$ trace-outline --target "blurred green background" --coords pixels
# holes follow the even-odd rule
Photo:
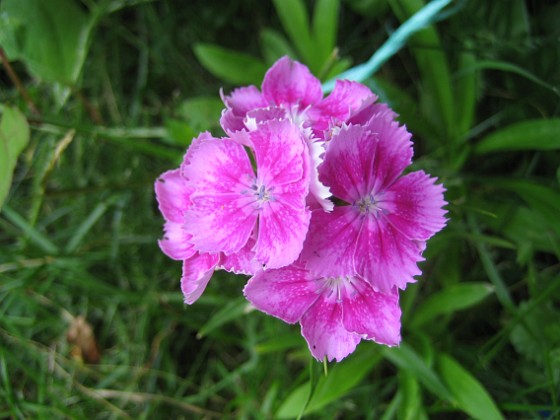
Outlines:
[[[402,346],[390,349],[365,341],[342,363],[324,366],[311,360],[299,329],[250,309],[241,294],[246,278],[217,272],[201,300],[186,308],[179,287],[181,264],[164,256],[156,245],[164,224],[153,195],[153,182],[161,172],[177,167],[192,137],[207,129],[219,137],[220,87],[226,94],[238,85],[261,83],[265,70],[284,53],[306,64],[323,82],[366,61],[398,27],[426,4],[421,0],[233,0],[229,2],[146,0],[0,0],[0,112],[0,418],[287,418],[292,417],[377,419],[466,418],[551,419],[560,416],[560,100],[560,3],[542,0],[453,1],[435,16],[435,24],[415,34],[386,62],[363,81],[395,109],[413,134],[415,157],[414,167],[438,176],[447,188],[449,225],[429,242],[418,283],[401,292],[403,311]]]

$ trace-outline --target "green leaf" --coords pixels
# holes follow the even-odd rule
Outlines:
[[[437,124],[440,129],[441,135],[445,138],[451,136],[455,129],[454,104],[450,72],[448,62],[437,31],[432,25],[412,35],[411,40],[412,45],[411,49],[421,75],[422,87],[422,102],[425,117]],[[425,5],[422,0],[390,0],[389,3],[397,16],[402,22],[425,8],[427,8],[436,2]]]
[[[422,420],[427,419],[426,413],[425,413],[423,408],[421,390],[418,382],[414,377],[414,376],[403,370],[399,372],[399,390],[401,393],[401,400],[398,406],[398,419],[409,420]]]
[[[468,42],[465,48],[465,52],[460,53],[458,61],[458,75],[455,84],[456,110],[457,130],[457,135],[463,135],[468,132],[472,125],[474,119],[476,102],[478,71],[462,72],[463,69],[467,69],[475,65],[476,61],[475,55],[471,52],[472,47]]]
[[[558,216],[560,213],[560,192],[541,184],[535,182],[524,180],[514,180],[500,179],[491,181],[494,187],[507,189],[514,192],[520,196],[527,204],[531,208],[542,215],[549,225],[556,233],[560,235],[560,226],[558,223]]]
[[[399,347],[388,348],[384,349],[384,356],[395,365],[411,374],[428,389],[435,395],[449,401],[453,401],[453,397],[448,388],[443,384],[438,376],[431,367],[427,365],[421,357],[410,347],[406,344],[402,343]]]
[[[333,51],[336,45],[336,41],[338,25],[338,17],[340,2],[339,0],[318,0],[315,6],[312,25],[313,37],[316,46],[319,51],[322,64],[327,60]]]
[[[319,410],[328,404],[339,399],[361,382],[365,375],[379,363],[382,357],[381,353],[372,353],[371,347],[363,346],[360,350],[343,362],[335,365],[329,371],[328,375],[320,378],[315,389],[312,397],[305,411],[306,414]],[[297,416],[306,402],[309,391],[310,383],[307,382],[294,390],[281,405],[276,414],[277,418],[288,418]]]
[[[281,57],[286,55],[294,58],[296,55],[289,43],[281,34],[274,30],[266,28],[260,32],[260,35],[263,54],[268,65],[271,65]]]
[[[17,161],[18,157],[27,145],[29,141],[30,133],[28,122],[23,114],[16,108],[5,106],[0,123],[0,209],[8,193],[11,185],[12,177]]]
[[[28,0],[24,1],[16,0],[3,0],[0,6],[0,16],[10,24],[0,29],[0,43],[7,41],[4,46],[8,55],[12,59],[20,59],[24,61],[30,72],[39,78],[65,85],[74,85],[78,78],[87,54],[90,34],[93,26],[93,21],[83,10],[76,0]]]
[[[258,59],[249,55],[220,47],[216,45],[199,43],[194,46],[194,51],[196,56],[203,66],[215,76],[223,80],[236,84],[260,84],[267,69],[264,63]]]
[[[303,60],[308,66],[313,74],[318,74],[322,65],[320,58],[320,53],[317,49],[311,33],[308,14],[303,0],[274,0],[274,4],[278,16],[285,31]]]
[[[232,301],[209,319],[198,331],[197,338],[202,338],[219,327],[243,315],[248,309],[249,305],[245,298],[239,298]]]
[[[497,419],[504,419],[492,398],[478,380],[473,376],[455,360],[444,354],[439,355],[439,369],[444,380],[451,391],[459,408],[466,413],[476,419],[490,420]]]
[[[483,139],[475,146],[474,151],[480,154],[502,151],[527,150],[555,150],[560,149],[560,117],[553,119],[543,119],[523,121],[511,125],[492,133]]]
[[[440,315],[449,314],[459,310],[465,309],[477,304],[495,290],[489,283],[463,283],[449,286],[428,298],[411,316],[411,327],[415,328],[433,320]]]

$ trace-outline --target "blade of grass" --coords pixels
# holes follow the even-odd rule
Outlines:
[[[55,255],[59,253],[59,248],[52,242],[48,238],[48,237],[29,224],[26,220],[10,207],[5,204],[2,209],[2,213],[9,221],[22,230],[25,235],[29,238],[29,240],[45,252],[45,253]]]

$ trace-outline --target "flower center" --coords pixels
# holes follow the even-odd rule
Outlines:
[[[378,205],[377,201],[375,199],[371,194],[367,196],[362,198],[356,201],[354,204],[358,209],[362,215],[370,214],[371,213],[375,213],[382,209]]]
[[[332,277],[324,278],[323,281],[323,288],[322,286],[323,293],[326,293],[328,297],[335,297],[337,303],[342,303],[342,294],[341,292],[343,289],[352,288],[353,276],[348,275],[346,276]]]
[[[274,187],[268,188],[264,185],[259,185],[255,183],[251,187],[252,192],[253,190],[253,195],[256,197],[258,208],[261,208],[264,203],[276,200],[272,195],[272,191],[274,190]]]

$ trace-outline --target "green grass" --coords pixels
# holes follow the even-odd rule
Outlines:
[[[17,161],[9,193],[0,213],[0,418],[276,418],[280,413],[295,417],[307,407],[309,418],[500,418],[554,418],[560,415],[560,234],[557,218],[560,213],[558,105],[560,49],[558,45],[560,8],[549,1],[454,1],[451,14],[426,31],[418,33],[366,83],[394,107],[415,136],[415,166],[438,176],[445,183],[450,223],[427,246],[422,278],[400,295],[403,311],[403,345],[397,350],[362,341],[355,354],[339,364],[329,364],[326,378],[321,364],[312,361],[298,328],[251,310],[240,294],[247,278],[218,272],[199,301],[186,308],[179,287],[181,264],[164,256],[157,246],[163,223],[152,189],[157,175],[178,165],[193,134],[208,129],[220,136],[215,110],[220,87],[229,92],[235,85],[217,79],[196,60],[194,45],[213,44],[260,59],[270,59],[271,51],[263,51],[260,31],[274,29],[294,51],[303,51],[293,35],[288,36],[272,2],[234,1],[221,4],[200,1],[68,0],[87,16],[94,16],[81,71],[66,92],[49,77],[41,77],[24,53],[9,63],[31,100],[25,98],[5,66],[0,72],[0,110],[16,106],[26,115],[31,131],[29,143]],[[341,57],[358,64],[366,60],[397,26],[423,5],[420,0],[389,0],[380,2],[341,1],[336,42]],[[80,360],[67,337],[71,323],[83,315],[92,327],[102,359],[93,365]],[[14,50],[0,34],[0,46],[12,54]]]

